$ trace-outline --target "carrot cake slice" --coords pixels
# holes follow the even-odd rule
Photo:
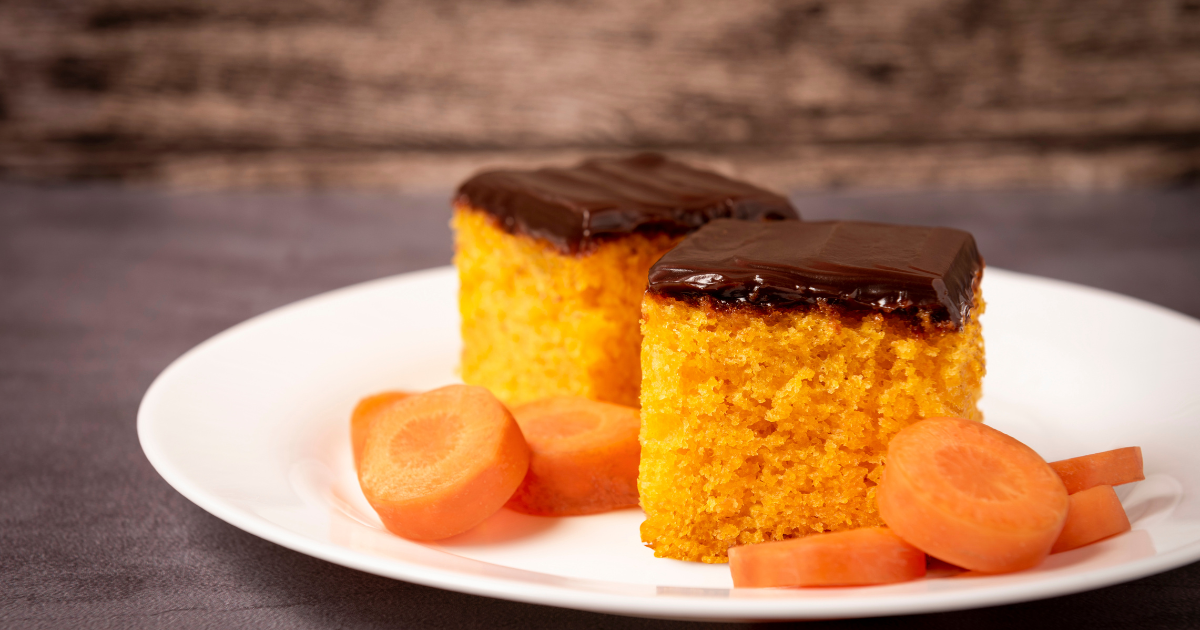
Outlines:
[[[875,505],[875,491],[890,438],[909,423],[933,416],[956,416],[982,420],[977,405],[985,369],[983,340],[978,317],[985,307],[979,288],[984,264],[969,233],[951,229],[852,222],[785,222],[768,224],[718,220],[697,231],[652,266],[643,306],[642,345],[640,502],[647,515],[640,534],[657,556],[707,562],[726,562],[728,547],[882,524]]]
[[[571,168],[487,171],[473,176],[459,188],[452,223],[456,233],[456,263],[459,272],[463,346],[460,372],[465,383],[484,386],[510,405],[559,395],[574,395],[636,407],[640,380],[640,306],[650,266],[687,234],[717,217],[761,221],[799,218],[789,201],[781,195],[655,154],[642,154],[624,158],[587,160]]]

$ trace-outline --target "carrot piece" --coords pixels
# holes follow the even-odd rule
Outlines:
[[[958,418],[934,418],[917,422],[900,431],[890,442],[883,476],[877,490],[877,502],[882,519],[897,535],[931,555],[967,569],[987,573],[1009,572],[1037,566],[1048,554],[1061,529],[1067,513],[1068,496],[1060,479],[1036,452],[1015,439],[980,423]]]
[[[528,468],[529,449],[512,415],[489,391],[481,387],[453,385],[399,400],[370,426],[358,475],[364,494],[389,531],[413,540],[435,540],[459,534],[477,525],[501,508],[520,484]]]
[[[513,409],[513,414],[531,449],[530,467],[524,480],[507,505],[510,509],[530,515],[556,516],[589,514],[638,505],[637,479],[640,456],[640,415],[638,409],[576,397],[557,397],[532,402]]]
[[[1081,547],[1111,536],[1131,530],[1131,524],[1112,486],[1100,485],[1070,495],[1068,514],[1062,531],[1051,549],[1051,553],[1057,553]]]
[[[390,408],[391,404],[407,397],[412,394],[399,391],[386,391],[363,398],[359,401],[353,410],[350,422],[351,442],[355,468],[359,467],[363,450],[371,423],[378,418],[381,413]]]
[[[1062,479],[1070,495],[1096,486],[1105,485],[1114,486],[1137,481],[1144,480],[1142,453],[1140,447],[1127,447],[1049,463]]]
[[[849,586],[894,583],[920,578],[926,574],[926,555],[885,527],[873,527],[814,535],[788,540],[733,547],[729,549],[729,563],[735,587],[826,586]]]

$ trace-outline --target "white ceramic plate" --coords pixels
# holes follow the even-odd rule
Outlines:
[[[311,298],[252,319],[203,343],[170,365],[150,387],[139,409],[138,434],[149,461],[172,486],[204,509],[239,528],[302,553],[375,574],[446,589],[525,602],[636,616],[714,620],[837,618],[930,612],[1017,602],[1087,590],[1156,573],[1200,559],[1200,407],[1200,321],[1116,294],[995,269],[987,270],[983,290],[989,304],[984,321],[989,367],[982,404],[989,424],[1015,436],[1051,460],[1131,445],[1143,446],[1147,480],[1118,489],[1135,530],[1099,544],[1054,556],[1036,570],[990,578],[936,577],[892,586],[832,589],[733,589],[727,567],[658,559],[639,542],[640,509],[584,517],[540,518],[502,511],[470,533],[436,544],[416,544],[386,533],[360,493],[351,466],[347,418],[358,397],[388,388],[420,390],[451,383],[460,347],[454,271],[442,268],[369,282]]]

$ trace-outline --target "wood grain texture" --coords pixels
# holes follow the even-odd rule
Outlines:
[[[442,186],[499,157],[522,163],[632,148],[656,148],[726,163],[783,187],[1035,185],[1110,187],[1200,179],[1200,0],[893,0],[746,0],[739,3],[599,0],[558,3],[448,0],[77,0],[10,0],[0,4],[0,172],[21,178],[108,177],[189,185]]]

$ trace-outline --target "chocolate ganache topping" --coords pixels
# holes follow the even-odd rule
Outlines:
[[[589,251],[598,240],[639,232],[656,232],[677,235],[689,233],[716,218],[772,220],[797,219],[799,215],[785,197],[712,172],[693,168],[658,154],[646,153],[624,158],[589,159],[572,168],[546,168],[535,170],[496,170],[479,173],[459,186],[457,202],[490,213],[507,232],[519,232],[546,240],[563,252],[572,254]]]
[[[856,310],[869,309],[890,313],[903,313],[919,319],[924,313],[935,326],[959,328],[968,317],[983,264],[971,234],[956,229],[857,222],[787,222],[771,224],[718,220],[703,227],[661,258],[649,271],[649,293],[682,299],[709,298],[723,303],[775,307],[815,306],[822,303]]]

